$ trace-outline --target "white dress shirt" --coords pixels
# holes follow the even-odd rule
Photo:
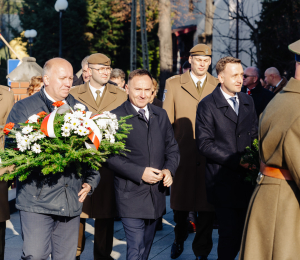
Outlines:
[[[197,83],[199,80],[192,72],[191,70],[190,73],[191,77],[194,82],[196,87],[197,87]],[[207,76],[206,77],[206,73],[204,78],[200,80],[201,82],[201,87],[202,87],[205,80]]]
[[[277,88],[278,87],[281,82],[282,82],[283,78],[277,83],[278,84],[274,87]]]
[[[145,115],[148,120],[149,120],[149,111],[147,105],[143,108],[141,108],[145,110]],[[139,113],[140,108],[136,107],[135,105],[131,103],[131,104],[135,110]]]
[[[89,86],[93,96],[96,101],[97,95],[96,91],[99,90],[100,90],[100,96],[101,98],[104,91],[105,87],[106,86],[104,86],[99,89],[97,89],[92,86],[91,85],[89,81]]]
[[[220,89],[223,95],[227,101],[234,111],[235,111],[234,106],[234,102],[229,98],[231,98],[233,97],[223,91],[221,87],[220,88]],[[239,106],[239,101],[237,93],[236,93],[234,97],[236,97],[236,100]]]
[[[48,99],[53,102],[57,102],[46,92],[46,90],[44,87],[44,92],[47,98]],[[67,103],[65,99],[61,101],[64,102],[66,104]]]

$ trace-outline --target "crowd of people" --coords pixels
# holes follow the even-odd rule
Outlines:
[[[126,140],[127,155],[111,155],[98,172],[85,166],[83,177],[76,176],[72,167],[59,176],[43,176],[36,172],[23,182],[17,181],[16,207],[20,212],[23,245],[21,259],[47,259],[50,254],[54,260],[60,259],[67,260],[79,259],[85,248],[85,231],[86,219],[95,218],[94,248],[93,255],[95,260],[110,260],[113,246],[114,222],[116,218],[122,220],[127,242],[126,260],[147,260],[156,231],[161,228],[161,219],[166,210],[165,193],[171,186],[170,199],[176,225],[174,229],[175,239],[171,248],[170,257],[175,260],[182,254],[189,232],[195,232],[192,248],[196,259],[207,260],[213,246],[212,235],[214,227],[219,229],[218,260],[234,260],[240,251],[239,260],[268,260],[297,259],[299,252],[299,229],[300,169],[298,157],[300,136],[299,110],[300,98],[300,40],[288,46],[296,56],[296,76],[288,81],[273,67],[266,69],[263,79],[257,67],[242,68],[241,60],[231,57],[223,57],[216,64],[217,78],[207,72],[211,64],[211,48],[204,44],[198,44],[191,49],[189,59],[182,66],[183,73],[167,79],[162,102],[157,99],[158,84],[147,70],[140,69],[130,72],[127,83],[125,74],[121,69],[111,69],[111,60],[105,54],[97,53],[84,58],[81,65],[82,69],[81,75],[74,75],[72,65],[62,58],[53,58],[45,63],[42,76],[32,78],[28,91],[29,97],[14,104],[13,94],[8,87],[0,86],[0,126],[10,121],[16,124],[24,122],[33,114],[43,111],[50,113],[54,110],[53,102],[61,101],[72,107],[79,102],[95,115],[109,110],[119,118],[128,115],[133,116],[126,122],[134,127]],[[244,162],[245,149],[259,137],[261,166],[256,187],[245,180],[246,171],[253,166]],[[0,260],[4,259],[5,235],[5,222],[9,217],[7,183],[0,181]],[[1,132],[1,149],[4,149],[4,137]]]

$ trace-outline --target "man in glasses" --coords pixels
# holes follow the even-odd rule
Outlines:
[[[95,189],[93,196],[88,196],[83,206],[83,212],[81,215],[77,253],[77,260],[79,258],[84,249],[85,239],[84,235],[86,218],[95,218],[94,251],[94,259],[113,260],[110,255],[112,250],[113,242],[113,237],[114,217],[116,216],[115,209],[114,180],[114,176],[113,172],[103,166],[100,170],[101,174],[101,180],[98,186],[99,188]],[[87,70],[90,75],[90,80],[84,84],[75,87],[71,89],[70,93],[78,100],[87,106],[89,110],[100,115],[103,111],[109,111],[115,109],[128,99],[125,91],[110,83],[109,80],[111,76],[111,61],[106,55],[99,53],[90,55],[88,59],[88,66]]]
[[[251,96],[252,96],[258,118],[270,101],[274,96],[274,94],[270,91],[264,88],[263,87],[260,82],[260,72],[258,68],[254,67],[249,67],[245,69],[243,77],[243,86],[241,91]]]

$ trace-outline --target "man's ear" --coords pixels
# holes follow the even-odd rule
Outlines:
[[[44,85],[47,86],[50,84],[49,80],[49,76],[48,75],[44,75],[43,78]]]
[[[254,83],[257,83],[259,78],[258,77],[254,77]]]
[[[221,72],[218,76],[218,78],[220,82],[220,83],[224,83],[224,74]]]
[[[129,84],[126,84],[125,87],[126,93],[129,94]]]
[[[92,75],[92,69],[88,67],[87,70],[89,76],[91,77]]]

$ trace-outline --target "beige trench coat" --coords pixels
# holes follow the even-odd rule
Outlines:
[[[188,70],[186,73],[172,77],[167,80],[165,89],[163,107],[167,112],[175,133],[175,137],[178,143],[180,151],[180,163],[175,175],[171,190],[171,208],[175,210],[188,211],[214,211],[213,206],[207,202],[205,183],[205,158],[199,154],[196,144],[195,135],[195,123],[197,106],[199,102],[213,91],[219,82],[216,78],[207,73],[207,79],[201,96],[200,97]]]
[[[115,206],[114,183],[114,175],[112,171],[104,167],[103,166],[100,170],[101,179],[98,186],[95,190],[92,196],[87,196],[84,202],[82,211],[81,218],[111,218],[115,217],[116,213]],[[98,107],[92,94],[89,88],[89,82],[82,85],[76,86],[70,90],[70,94],[76,99],[88,107],[89,111],[91,111],[96,114],[99,114],[105,111],[111,111],[119,106],[127,100],[127,95],[125,91],[114,85],[107,83],[100,106]]]
[[[5,126],[8,115],[14,104],[14,95],[12,91],[9,91],[9,88],[5,86],[0,86],[0,126]],[[8,201],[8,186],[6,182],[2,181],[0,181],[0,222],[4,222],[10,218],[9,206]],[[0,127],[0,149],[4,149],[5,139],[5,137],[3,133],[3,129],[4,128]],[[0,175],[1,173],[5,170],[0,170]]]
[[[239,260],[292,260],[300,258],[300,148],[300,81],[293,78],[292,77],[282,92],[278,93],[268,105],[262,114],[259,127],[260,155],[262,161],[268,165],[278,168],[288,169],[293,177],[294,181],[288,181],[265,176],[261,184],[257,186],[252,196],[249,206],[245,224]]]

